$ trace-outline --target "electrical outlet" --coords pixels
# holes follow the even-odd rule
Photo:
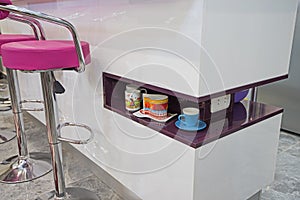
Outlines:
[[[230,104],[231,95],[229,94],[227,95],[211,99],[211,104],[210,109],[211,113],[214,113],[228,108]]]

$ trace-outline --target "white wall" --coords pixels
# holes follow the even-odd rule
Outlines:
[[[300,52],[300,9],[298,5],[297,24],[296,22],[295,34],[293,42],[293,46],[290,64],[289,77],[288,79],[277,83],[272,84],[259,88],[258,93],[258,99],[263,102],[274,105],[279,106],[284,108],[283,120],[282,123],[282,128],[289,131],[300,134],[299,114],[300,112],[300,62],[299,58]]]

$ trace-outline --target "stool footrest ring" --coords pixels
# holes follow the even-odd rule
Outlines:
[[[0,83],[0,92],[3,92],[8,91],[8,84],[6,83]]]
[[[64,122],[66,123],[59,124],[57,128],[58,132],[59,131],[63,128],[66,127],[78,127],[83,128],[90,132],[90,135],[88,139],[84,140],[80,140],[72,139],[64,137],[59,136],[58,139],[59,141],[66,142],[74,144],[86,144],[91,141],[94,137],[94,133],[90,127],[84,124],[79,124],[68,122]]]
[[[29,108],[23,107],[23,104],[34,103],[44,104],[44,101],[40,100],[25,100],[21,101],[21,110],[24,111],[42,111],[45,109],[43,108]]]
[[[3,79],[0,79],[0,101],[8,100],[10,98],[8,84],[9,83],[3,82]]]
[[[11,103],[11,101],[9,100],[4,100],[0,99],[0,111],[6,111],[11,109],[12,108]]]

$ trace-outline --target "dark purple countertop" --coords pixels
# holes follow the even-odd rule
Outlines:
[[[118,109],[106,106],[105,107],[118,113],[137,122],[157,131],[167,136],[175,139],[194,148],[200,147],[203,145],[219,139],[228,135],[233,134],[238,131],[259,122],[274,116],[283,112],[283,109],[273,106],[260,103],[251,102],[247,101],[243,101],[242,103],[238,103],[234,104],[233,111],[230,113],[225,113],[220,112],[214,115],[212,115],[210,119],[205,121],[207,123],[207,127],[204,130],[191,132],[178,129],[175,125],[176,120],[177,122],[177,117],[175,117],[169,121],[165,123],[160,123],[143,118],[138,118],[123,109],[119,109],[125,106],[118,106],[117,105]]]

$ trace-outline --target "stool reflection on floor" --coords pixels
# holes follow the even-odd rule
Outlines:
[[[61,141],[65,141],[76,144],[84,144],[90,141],[93,137],[93,133],[91,129],[85,125],[67,122],[59,125],[56,98],[57,89],[55,86],[57,82],[55,79],[53,71],[65,69],[72,69],[79,72],[84,72],[85,64],[90,62],[90,57],[89,44],[86,42],[80,42],[74,27],[68,21],[44,14],[13,6],[0,6],[0,9],[4,9],[8,11],[13,12],[43,20],[65,27],[72,33],[73,41],[56,40],[32,41],[15,42],[3,45],[1,49],[3,57],[3,64],[7,69],[9,71],[20,70],[28,72],[40,72],[44,102],[45,114],[48,137],[52,159],[53,174],[55,187],[54,195],[49,197],[48,199],[77,199],[88,200],[99,199],[96,195],[88,190],[81,188],[66,188],[65,185],[64,175],[62,165]],[[91,134],[87,140],[75,140],[61,137],[61,129],[67,126],[78,126],[88,130]],[[12,76],[9,72],[7,76]]]
[[[14,116],[14,120],[16,133],[7,131],[1,131],[1,137],[3,142],[7,142],[14,137],[17,136],[18,151],[18,155],[13,156],[5,160],[0,163],[0,182],[7,183],[17,183],[29,181],[33,180],[42,176],[48,173],[52,170],[51,161],[49,153],[33,152],[29,153],[27,146],[27,142],[25,132],[21,102],[18,80],[16,71],[12,70],[7,71],[9,89],[11,97],[11,101],[12,109]],[[35,40],[39,38],[38,33],[42,33],[41,27],[38,22],[34,20],[30,20],[25,17],[23,18],[22,16],[10,14],[9,16],[7,12],[0,11],[0,19],[7,17],[15,21],[22,22],[29,24],[33,29],[35,36],[31,35],[11,34],[0,34],[0,46],[12,42]],[[8,97],[3,103],[10,104]],[[11,1],[6,0],[7,4]],[[40,28],[40,32],[36,30]]]

